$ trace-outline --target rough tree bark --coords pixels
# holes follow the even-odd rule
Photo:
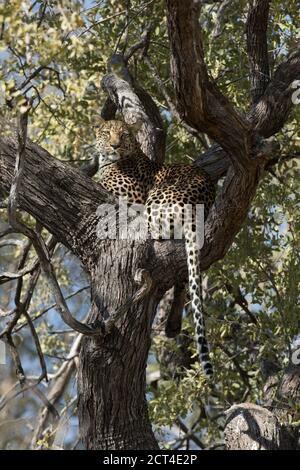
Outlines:
[[[80,428],[86,449],[156,449],[158,445],[150,425],[145,396],[145,372],[150,341],[151,326],[158,303],[166,291],[176,283],[185,282],[187,275],[184,244],[167,241],[100,241],[97,236],[97,229],[102,219],[97,213],[98,205],[112,200],[103,189],[80,171],[56,160],[39,146],[28,141],[24,174],[20,195],[20,208],[33,216],[80,259],[89,276],[92,289],[92,304],[87,323],[92,325],[111,315],[127,301],[138,288],[134,280],[136,271],[141,268],[146,269],[152,280],[151,291],[138,303],[130,308],[106,336],[84,337],[81,351],[78,379]],[[197,165],[203,166],[213,177],[215,181],[226,174],[225,180],[206,223],[206,236],[201,258],[202,269],[206,269],[214,262],[224,256],[244,220],[273,146],[262,138],[273,135],[284,123],[292,106],[290,84],[300,76],[300,47],[294,50],[281,65],[271,81],[260,89],[258,99],[245,118],[236,110],[209,79],[204,60],[197,8],[192,0],[166,0],[171,56],[171,75],[174,85],[177,112],[188,125],[201,132],[205,132],[217,143],[196,161]],[[131,122],[134,115],[142,116],[145,122],[138,138],[149,157],[162,159],[164,144],[164,134],[160,126],[161,121],[156,108],[149,96],[126,75],[110,74],[105,77],[103,84],[111,99],[122,113],[127,122]],[[8,193],[12,179],[16,150],[15,141],[0,139],[0,192],[4,196]],[[277,112],[273,112],[275,94]],[[251,21],[259,21],[254,13]]]
[[[300,397],[300,367],[291,365],[282,374],[278,373],[278,369],[270,373],[266,378],[266,382],[264,388],[264,404],[260,406],[250,403],[244,403],[232,406],[226,413],[225,442],[227,450],[299,450],[300,446],[300,438],[298,426],[293,426],[294,417],[291,406],[298,402]]]

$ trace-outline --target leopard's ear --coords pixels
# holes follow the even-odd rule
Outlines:
[[[106,122],[100,115],[93,115],[91,118],[90,123],[91,121],[91,126],[95,128],[99,128],[103,127]]]

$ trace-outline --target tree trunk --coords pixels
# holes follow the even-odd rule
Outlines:
[[[85,338],[82,346],[78,379],[79,401],[79,415],[81,434],[87,449],[157,449],[158,445],[151,428],[145,396],[146,374],[145,374],[150,343],[151,326],[159,299],[155,293],[151,294],[131,308],[112,332],[103,338]],[[128,243],[115,241],[103,242],[99,241],[99,256],[100,262],[93,267],[91,275],[92,295],[92,306],[88,322],[96,322],[103,316],[110,315],[123,304],[136,289],[133,279],[136,270],[144,265],[149,252],[149,245],[145,242]]]

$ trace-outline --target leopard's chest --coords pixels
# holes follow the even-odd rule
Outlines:
[[[150,188],[153,184],[153,169],[150,160],[134,157],[128,158],[106,166],[100,171],[100,182],[105,188],[116,196],[124,198],[130,203],[145,203]]]

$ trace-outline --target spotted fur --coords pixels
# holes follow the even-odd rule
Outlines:
[[[170,231],[166,234],[173,238],[176,234],[176,225],[182,220],[185,205],[189,204],[192,208],[191,218],[188,223],[184,225],[184,233],[188,268],[190,297],[196,330],[197,345],[200,358],[205,374],[210,378],[213,373],[212,366],[209,360],[209,352],[205,334],[205,328],[201,285],[200,254],[196,239],[195,208],[197,204],[204,204],[206,217],[215,197],[215,187],[207,174],[196,166],[190,165],[175,164],[166,166],[159,166],[149,160],[142,152],[136,140],[133,132],[123,121],[104,121],[96,128],[96,141],[99,152],[100,180],[104,187],[116,195],[126,197],[129,203],[145,203],[147,212],[149,227],[153,238],[161,238],[161,228],[165,229],[170,222]],[[159,210],[163,207],[168,209],[163,213]]]
[[[145,204],[147,195],[154,182],[154,176],[158,167],[144,155],[134,137],[133,132],[124,122],[117,120],[112,121],[101,121],[96,128],[96,146],[100,154],[99,161],[99,173],[101,184],[109,191],[119,197],[123,197],[127,199],[129,203],[138,203]]]

